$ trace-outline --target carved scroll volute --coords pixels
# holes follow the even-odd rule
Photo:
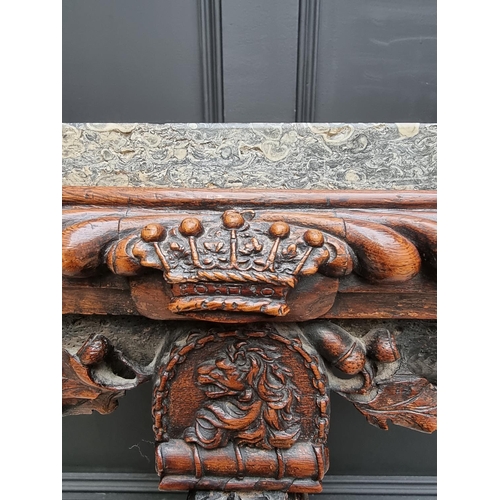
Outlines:
[[[258,330],[212,330],[206,333],[194,332],[175,346],[165,358],[156,378],[153,403],[153,414],[156,437],[156,467],[161,478],[160,489],[171,490],[215,489],[227,491],[258,490],[277,490],[293,492],[321,492],[321,481],[328,467],[328,451],[325,446],[329,419],[327,383],[320,360],[298,338],[280,335],[272,326]]]

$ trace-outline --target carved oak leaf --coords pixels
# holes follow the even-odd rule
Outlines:
[[[94,410],[102,414],[108,414],[115,410],[118,404],[117,400],[125,394],[125,390],[115,390],[111,388],[102,387],[93,380],[89,373],[88,367],[84,366],[78,358],[72,355],[63,349],[62,354],[63,364],[62,383],[63,395],[62,400],[63,416],[83,414],[91,414]]]
[[[388,431],[388,422],[422,432],[431,433],[437,429],[437,388],[423,378],[405,375],[393,377],[389,382],[379,384],[376,398],[366,403],[354,402],[356,408],[365,415],[369,423]]]

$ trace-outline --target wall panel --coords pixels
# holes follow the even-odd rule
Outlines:
[[[436,0],[407,1],[393,0],[327,0],[322,0],[319,35],[317,86],[316,93],[316,122],[436,122]]]
[[[198,35],[198,8],[195,0],[67,0],[62,3],[63,11],[62,28],[63,122],[159,122],[202,121],[203,117],[200,53]]]
[[[277,0],[270,2],[266,0],[222,0],[222,27],[225,122],[286,122],[295,121],[295,105],[298,17],[298,0]]]

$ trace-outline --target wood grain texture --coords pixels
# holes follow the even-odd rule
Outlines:
[[[63,350],[64,409],[69,414],[112,411],[123,392],[156,373],[152,410],[156,449],[156,465],[162,490],[278,491],[301,494],[321,492],[321,481],[328,468],[329,388],[353,403],[372,425],[388,430],[388,422],[426,433],[436,430],[437,387],[432,366],[414,354],[419,350],[409,341],[410,356],[402,357],[395,332],[375,327],[357,336],[323,318],[436,318],[437,216],[435,192],[319,192],[172,190],[144,188],[64,188],[63,194],[62,272],[63,276],[63,313],[139,315],[156,320],[203,320],[196,328],[189,322],[168,321],[163,340],[149,349],[155,356],[146,366],[129,360],[102,335],[93,335],[77,350]]]
[[[220,328],[192,332],[175,343],[160,363],[153,396],[153,414],[156,443],[156,468],[161,478],[160,489],[182,490],[212,488],[223,490],[276,490],[309,493],[321,491],[321,481],[328,468],[328,455],[325,446],[329,422],[329,400],[323,364],[311,347],[298,337],[280,333],[271,324],[235,330]]]
[[[233,190],[223,189],[191,189],[187,190],[177,189],[138,187],[62,186],[62,205],[85,205],[139,207],[151,207],[170,208],[179,207],[215,209],[225,209],[234,206],[253,207],[320,208],[349,208],[436,209],[437,205],[436,190],[413,191],[359,190],[354,191],[316,190],[278,190],[244,189]]]
[[[351,335],[348,331],[333,323],[325,321],[308,322],[301,327],[307,337],[322,356],[327,368],[334,367],[351,378],[339,378],[334,372],[329,370],[329,382],[330,388],[352,402],[359,411],[366,417],[368,422],[384,430],[389,430],[388,422],[422,432],[431,433],[437,429],[437,386],[426,378],[415,373],[407,359],[403,360],[394,334],[384,328],[375,328],[369,331],[361,338]]]
[[[435,278],[437,253],[436,192],[318,192],[175,190],[141,188],[93,188],[65,187],[63,193],[63,289],[64,311],[94,314],[141,314],[154,319],[181,319],[186,317],[212,321],[241,322],[258,321],[272,315],[279,321],[301,321],[322,317],[396,317],[435,318]],[[110,272],[129,281],[128,287],[99,289],[91,280],[102,283]],[[365,309],[359,296],[369,290],[372,294]],[[354,279],[358,286],[350,288],[342,282]]]
[[[321,492],[321,481],[328,468],[328,456],[325,447],[329,425],[329,390],[333,390],[353,403],[372,425],[387,430],[389,422],[425,433],[435,432],[437,425],[437,386],[413,368],[406,355],[402,356],[395,333],[383,327],[372,328],[357,337],[332,322],[320,320],[296,324],[263,323],[234,327],[226,325],[182,329],[168,347],[159,363],[155,380],[152,411],[156,445],[156,467],[161,479],[160,489],[179,490],[212,488],[226,491],[275,490],[308,493]]]
[[[435,372],[435,348],[431,336],[421,331],[420,340],[409,330],[405,334],[386,323],[369,322],[370,328],[361,321],[353,332],[330,321],[320,320],[297,323],[270,322],[236,326],[201,322],[151,322],[157,333],[141,340],[136,328],[138,319],[131,324],[122,321],[123,332],[112,335],[126,351],[117,348],[100,332],[82,341],[82,333],[77,327],[76,336],[66,339],[63,354],[63,415],[73,415],[92,412],[109,413],[115,409],[119,396],[154,376],[152,406],[153,428],[156,445],[155,461],[160,480],[160,489],[179,491],[208,488],[225,491],[285,491],[299,493],[317,493],[321,491],[321,481],[328,468],[327,436],[330,423],[329,390],[333,390],[354,404],[372,425],[388,431],[390,423],[425,433],[435,432],[437,425],[437,386]],[[102,320],[95,319],[96,325],[102,326]]]

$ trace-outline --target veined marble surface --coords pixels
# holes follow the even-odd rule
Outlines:
[[[436,189],[437,165],[437,124],[307,124],[301,123],[257,124],[62,124],[63,185],[86,186],[145,186],[191,188],[355,189],[402,189],[417,190]]]

